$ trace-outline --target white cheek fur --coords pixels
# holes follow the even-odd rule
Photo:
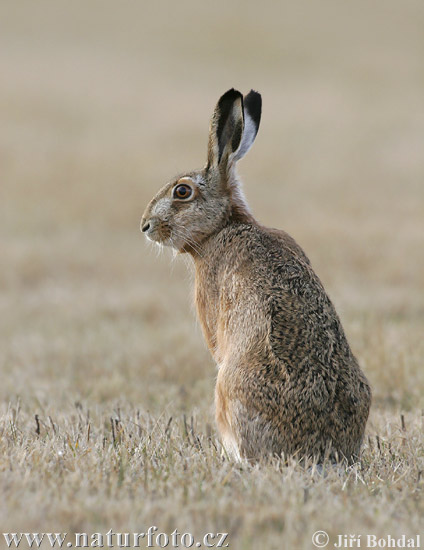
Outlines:
[[[152,214],[159,217],[162,217],[166,215],[172,203],[172,199],[168,198],[162,198],[155,204],[152,210]]]

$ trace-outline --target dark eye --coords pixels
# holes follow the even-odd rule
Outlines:
[[[192,196],[193,191],[191,187],[187,185],[183,184],[178,184],[174,189],[173,194],[174,198],[182,199],[186,199]]]

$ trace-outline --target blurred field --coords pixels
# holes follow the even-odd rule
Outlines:
[[[354,2],[213,2],[145,3],[132,0],[55,3],[6,0],[0,6],[0,495],[0,531],[138,531],[156,524],[161,532],[229,531],[230,548],[311,548],[311,534],[319,528],[331,533],[422,534],[424,473],[424,335],[424,4],[418,1]],[[339,311],[353,349],[373,386],[374,400],[362,465],[343,475],[331,472],[326,479],[301,470],[299,466],[275,464],[259,469],[235,466],[220,457],[212,410],[215,367],[203,343],[191,303],[191,273],[183,261],[168,254],[158,257],[138,232],[141,213],[154,192],[175,173],[200,166],[205,162],[208,121],[218,96],[232,86],[246,92],[252,87],[263,93],[263,117],[257,141],[240,168],[251,207],[262,223],[286,229],[305,249]],[[40,416],[40,435],[36,434],[35,414]]]

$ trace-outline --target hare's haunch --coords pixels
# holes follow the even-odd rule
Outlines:
[[[210,124],[207,164],[202,170],[185,173],[164,186],[150,202],[141,220],[141,229],[150,240],[173,247],[179,252],[190,254],[194,261],[196,276],[195,283],[197,311],[208,346],[218,366],[215,398],[217,424],[225,449],[235,457],[253,460],[278,455],[353,461],[358,457],[371,402],[370,387],[349,346],[337,313],[304,252],[286,232],[261,226],[253,217],[246,202],[236,171],[236,164],[249,150],[257,134],[261,116],[261,95],[253,90],[246,97],[232,88],[219,99]]]

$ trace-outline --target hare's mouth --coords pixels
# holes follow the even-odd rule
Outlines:
[[[170,239],[171,235],[171,229],[168,224],[156,218],[152,218],[144,222],[142,219],[140,228],[145,235],[147,239],[158,244],[166,245]]]
[[[187,248],[195,250],[199,247],[198,246],[190,232],[180,227],[171,226],[166,222],[157,218],[152,218],[148,220],[142,220],[141,226],[141,230],[149,241],[153,242],[159,246],[165,246],[173,248],[178,251],[181,251]]]

